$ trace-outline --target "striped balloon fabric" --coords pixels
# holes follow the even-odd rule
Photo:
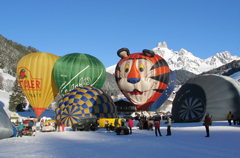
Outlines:
[[[96,116],[97,118],[101,117],[110,118],[116,118],[117,116],[117,109],[111,97],[106,94],[105,92],[100,89],[99,89],[89,86],[85,87],[78,87],[69,92],[68,92],[64,95],[62,99],[60,99],[58,103],[58,107],[56,108],[55,113],[56,113],[55,120],[61,119],[62,124],[66,126],[72,126],[73,123],[77,123],[78,119],[82,117]]]

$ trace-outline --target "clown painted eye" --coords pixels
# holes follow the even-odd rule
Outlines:
[[[142,72],[144,71],[144,65],[141,63],[139,66],[139,71]]]
[[[125,67],[125,72],[127,73],[129,70],[129,65],[128,63]]]

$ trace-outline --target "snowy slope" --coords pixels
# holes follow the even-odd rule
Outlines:
[[[240,72],[237,72],[235,73],[230,76],[228,77],[230,77],[239,82],[240,82]]]
[[[4,103],[4,104],[3,108],[9,117],[11,116],[9,115],[13,112],[10,112],[8,108],[9,106],[9,101],[10,93],[5,92],[1,90],[0,91],[0,101]]]
[[[106,67],[106,71],[112,74],[116,73],[115,72],[116,65],[112,65],[114,66],[111,66],[107,68]]]
[[[4,70],[0,69],[0,76],[4,77],[3,78],[3,80],[2,85],[3,83],[3,89],[8,92],[12,92],[11,91],[14,84],[14,82],[16,78],[2,71]]]

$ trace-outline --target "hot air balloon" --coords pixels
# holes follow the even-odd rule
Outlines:
[[[169,98],[173,91],[176,83],[176,77],[173,71],[170,71],[170,79],[168,83],[167,87],[162,94],[157,100],[157,101],[152,104],[149,108],[148,111],[155,111]]]
[[[170,70],[167,63],[163,58],[156,54],[152,51],[144,49],[143,52],[131,54],[127,48],[122,48],[117,52],[118,56],[122,58],[119,62],[116,67],[115,74],[116,81],[119,88],[127,99],[137,107],[137,111],[144,111],[148,110],[151,105],[159,98],[167,87],[170,77]]]
[[[60,58],[54,54],[39,52],[36,53],[32,53],[27,55],[22,58],[21,59],[18,64],[17,69],[18,80],[23,92],[27,98],[34,110],[38,118],[41,114],[42,114],[54,99],[58,93],[58,90],[53,79],[53,77],[52,73],[55,62]]]
[[[72,126],[72,124],[77,123],[78,119],[81,117],[85,117],[94,116],[98,117],[115,118],[118,116],[117,113],[117,109],[113,101],[110,96],[108,96],[105,92],[100,89],[95,88],[90,86],[86,86],[84,87],[78,87],[68,92],[64,95],[62,99],[59,100],[58,105],[58,106],[55,111],[56,114],[55,119],[61,119],[61,122],[66,126]]]
[[[88,86],[92,86],[101,89],[105,81],[106,77],[106,71],[104,66],[101,62],[101,61],[94,57],[90,55],[81,53],[71,53],[73,54],[68,54],[59,58],[57,62],[55,63],[53,73],[55,82],[58,88],[59,92],[63,95],[67,92],[77,87]]]
[[[233,79],[227,76],[212,74],[205,74],[192,78],[179,89],[175,97],[173,102],[172,113],[172,117],[175,122],[196,122],[203,121],[205,117],[206,113],[209,113],[213,121],[221,121],[227,119],[227,115],[229,111],[240,113],[240,87],[238,83]]]
[[[13,126],[8,116],[3,108],[2,104],[3,105],[4,105],[0,100],[0,140],[4,138],[8,138],[14,135],[14,131]]]

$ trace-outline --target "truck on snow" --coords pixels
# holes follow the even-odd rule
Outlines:
[[[85,130],[86,131],[92,130],[93,131],[98,130],[98,128],[97,117],[95,116],[91,116],[93,117],[80,117],[77,123],[73,124],[72,126],[72,130],[75,131],[79,130],[81,131]]]

